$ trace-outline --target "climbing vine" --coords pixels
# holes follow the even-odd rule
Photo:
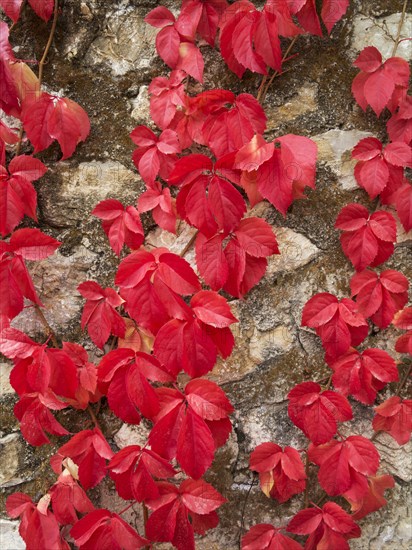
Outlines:
[[[250,215],[250,208],[267,199],[284,217],[294,200],[304,197],[305,187],[315,189],[317,146],[310,138],[289,134],[268,141],[263,137],[267,121],[263,105],[268,90],[289,59],[300,34],[322,35],[324,25],[328,35],[347,10],[348,0],[323,0],[319,18],[313,1],[268,0],[260,11],[249,0],[183,0],[178,17],[161,5],[148,13],[145,22],[157,28],[156,49],[171,74],[154,78],[149,86],[150,113],[158,132],[139,124],[130,135],[136,147],[132,159],[147,188],[132,206],[108,198],[92,209],[120,261],[112,289],[87,280],[77,290],[85,300],[80,324],[95,345],[107,351],[96,366],[79,343],[61,341],[50,327],[25,262],[48,258],[62,244],[38,229],[19,225],[25,216],[36,222],[37,195],[34,184],[48,169],[35,155],[57,141],[64,159],[70,158],[91,131],[88,116],[75,101],[42,90],[43,70],[58,22],[59,0],[29,1],[31,8],[46,21],[52,18],[50,34],[35,75],[26,62],[16,59],[8,39],[19,17],[23,1],[0,0],[0,5],[13,24],[0,23],[0,109],[21,123],[18,129],[0,120],[0,276],[2,283],[0,351],[15,364],[9,379],[19,398],[14,409],[23,437],[34,447],[50,443],[49,436],[70,436],[49,462],[58,480],[37,503],[24,493],[11,494],[6,505],[11,518],[20,518],[20,533],[28,549],[111,548],[136,549],[168,541],[181,550],[195,548],[195,536],[219,525],[218,509],[227,500],[203,477],[231,433],[233,408],[223,389],[207,378],[219,358],[229,358],[235,343],[230,326],[237,322],[226,296],[241,298],[260,282],[267,269],[267,258],[279,252],[275,234],[267,221]],[[291,535],[308,535],[304,548],[348,548],[347,540],[362,535],[356,521],[386,504],[382,493],[395,483],[390,475],[378,475],[379,454],[373,442],[362,435],[342,436],[339,426],[354,416],[349,397],[371,406],[387,383],[399,381],[396,394],[375,407],[374,431],[388,431],[400,445],[410,440],[412,403],[401,395],[411,371],[405,360],[404,373],[387,352],[374,348],[359,350],[373,323],[382,330],[392,324],[406,332],[397,339],[396,351],[411,354],[412,340],[411,308],[406,308],[408,280],[396,270],[372,271],[392,255],[396,241],[396,220],[390,212],[349,203],[336,219],[344,252],[357,272],[351,279],[351,299],[320,292],[309,300],[303,309],[302,325],[314,330],[321,339],[331,374],[326,384],[303,381],[288,392],[290,419],[310,441],[304,450],[268,442],[258,446],[250,457],[251,470],[258,472],[263,493],[282,503],[302,493],[302,509],[285,525],[258,524],[242,537],[242,549],[303,548]],[[360,71],[353,83],[353,96],[363,109],[373,108],[378,117],[385,108],[393,114],[387,125],[390,143],[385,146],[376,138],[364,138],[353,150],[356,180],[373,200],[379,195],[382,205],[393,205],[405,230],[411,229],[411,186],[405,177],[405,167],[410,167],[411,101],[407,93],[409,66],[394,54],[384,63],[378,49],[367,47],[354,62]],[[218,36],[223,60],[240,79],[247,70],[262,75],[255,95],[216,89],[190,94],[190,78],[202,83],[204,64],[199,40],[215,48]],[[137,426],[144,418],[151,427],[146,444],[113,449],[99,423],[99,409],[103,400],[121,421]],[[147,211],[161,229],[175,234],[184,223],[192,228],[192,236],[180,255],[147,245],[141,219]],[[109,475],[119,496],[129,502],[121,513],[95,508],[86,493]],[[52,413],[69,407],[88,411],[94,427],[71,435]],[[13,320],[29,305],[40,319],[46,334],[40,343],[13,327]],[[134,504],[141,503],[144,525],[141,534],[121,517]],[[307,479],[315,468],[324,499],[312,504]],[[351,507],[351,514],[328,497],[342,496]],[[195,266],[184,258],[191,247],[195,250]]]

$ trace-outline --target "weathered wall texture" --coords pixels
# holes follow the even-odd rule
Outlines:
[[[351,266],[341,252],[337,232],[332,228],[340,207],[353,200],[369,206],[366,196],[355,184],[350,151],[358,140],[372,133],[382,139],[385,133],[386,114],[379,121],[372,112],[365,115],[351,98],[350,85],[356,71],[351,64],[361,48],[373,44],[390,56],[403,2],[399,0],[354,0],[345,19],[334,29],[331,39],[301,37],[294,50],[300,54],[289,63],[287,72],[273,83],[264,105],[269,119],[267,137],[296,133],[313,138],[319,146],[317,190],[309,193],[309,199],[295,203],[285,220],[268,204],[257,205],[257,214],[271,223],[276,230],[282,255],[271,260],[266,278],[242,301],[231,302],[240,322],[236,330],[237,348],[230,359],[219,363],[211,377],[221,383],[236,408],[233,433],[228,444],[219,451],[209,479],[230,501],[220,510],[221,526],[199,542],[199,549],[237,549],[243,508],[245,526],[272,521],[279,525],[301,506],[301,497],[293,498],[289,507],[268,500],[254,484],[244,507],[253,476],[248,469],[248,455],[257,444],[266,441],[302,446],[304,438],[287,417],[285,395],[294,384],[307,379],[321,379],[327,374],[319,339],[310,330],[299,328],[303,304],[316,292],[325,291],[348,296]],[[143,16],[158,3],[148,0],[63,0],[55,41],[43,78],[50,90],[63,92],[83,106],[91,117],[92,133],[69,162],[56,163],[60,153],[56,147],[42,156],[51,169],[37,185],[42,229],[65,243],[54,256],[32,268],[51,326],[64,338],[84,343],[93,355],[96,351],[78,327],[82,301],[75,288],[82,280],[93,279],[110,286],[117,263],[97,220],[88,216],[94,204],[110,196],[131,204],[144,187],[131,162],[132,142],[127,135],[139,123],[149,124],[147,86],[152,78],[168,70],[154,52],[155,31],[143,23]],[[410,446],[400,448],[391,438],[381,435],[376,442],[382,456],[382,470],[396,476],[396,489],[390,493],[388,507],[363,521],[363,538],[350,542],[353,549],[407,549],[411,539],[409,484],[412,478]],[[8,365],[1,373],[2,437],[0,441],[1,487],[4,496],[19,489],[38,497],[55,481],[47,461],[55,447],[30,448],[21,437],[11,410],[16,399],[8,383]],[[256,93],[261,77],[248,74],[242,83],[227,70],[218,53],[205,46],[205,88],[226,87],[236,92]],[[47,37],[47,26],[28,11],[13,33],[18,55],[25,59],[39,58]],[[145,437],[145,427],[129,428],[103,410],[101,423],[119,448]],[[399,244],[387,265],[411,277],[411,235],[405,235],[399,226]],[[148,240],[181,251],[190,236],[190,230],[177,238],[155,232],[148,217],[144,228],[152,231]],[[355,405],[357,420],[346,428],[353,433],[371,435],[371,409]],[[1,550],[24,548],[12,522],[1,522]],[[373,332],[365,345],[381,347],[393,355],[395,332],[391,328],[382,334]],[[88,416],[63,410],[60,417],[63,424],[75,432],[88,426]],[[111,483],[106,483],[101,490],[94,490],[95,500],[120,510],[122,503],[111,500]],[[15,322],[36,336],[42,329],[33,319],[29,310]],[[411,42],[401,42],[397,54],[407,58]],[[407,16],[402,36],[410,34],[412,18]],[[176,11],[179,1],[159,1]],[[128,518],[140,524],[138,509]]]

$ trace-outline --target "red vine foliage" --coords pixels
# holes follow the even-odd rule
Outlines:
[[[130,136],[136,146],[132,159],[147,188],[133,206],[111,199],[100,202],[91,213],[99,218],[113,250],[119,257],[125,246],[131,251],[120,261],[112,288],[103,288],[95,281],[84,281],[77,290],[86,299],[80,325],[101,350],[110,339],[110,349],[97,365],[90,362],[85,348],[73,342],[60,343],[49,327],[25,261],[46,259],[62,244],[37,229],[17,228],[26,215],[36,222],[37,197],[33,182],[42,177],[48,168],[34,155],[58,141],[63,160],[72,156],[78,144],[86,139],[91,128],[86,112],[71,99],[42,91],[42,69],[54,31],[59,9],[57,0],[29,1],[31,8],[46,21],[54,15],[49,42],[39,66],[39,77],[12,52],[7,23],[0,22],[1,110],[20,121],[19,131],[0,122],[0,276],[2,293],[0,351],[14,363],[10,381],[19,398],[14,410],[24,437],[34,447],[49,443],[49,436],[70,436],[50,461],[58,480],[37,503],[24,493],[15,493],[6,500],[9,516],[20,519],[20,533],[28,548],[133,549],[168,541],[180,550],[194,549],[196,536],[218,525],[217,509],[227,500],[203,478],[219,449],[230,436],[232,405],[222,389],[206,377],[219,357],[228,358],[235,343],[230,327],[237,321],[220,289],[234,297],[244,297],[265,275],[268,257],[279,252],[273,229],[265,220],[249,216],[250,207],[267,199],[284,217],[293,201],[303,197],[306,187],[315,188],[317,147],[309,138],[289,134],[265,141],[266,117],[260,102],[250,94],[210,89],[191,96],[186,89],[190,77],[202,82],[204,65],[199,39],[214,47],[219,35],[221,56],[240,79],[247,70],[267,76],[281,71],[289,51],[282,53],[280,37],[291,38],[306,32],[322,36],[322,21],[328,33],[345,13],[349,0],[323,0],[319,19],[313,0],[268,0],[260,11],[249,0],[183,0],[178,17],[162,6],[149,12],[145,21],[158,29],[155,48],[171,70],[170,75],[155,77],[149,87],[151,115],[160,132],[142,126],[136,127]],[[358,272],[351,280],[352,300],[320,292],[304,307],[302,325],[313,328],[322,340],[334,390],[314,382],[300,383],[289,391],[289,417],[309,440],[308,449],[298,450],[265,442],[252,452],[250,468],[258,472],[263,493],[281,502],[308,490],[309,465],[319,467],[318,480],[327,497],[342,496],[350,504],[352,515],[332,501],[303,508],[285,526],[256,525],[242,538],[243,549],[302,548],[288,533],[307,537],[305,549],[348,548],[347,541],[362,534],[356,520],[385,505],[384,490],[394,485],[391,476],[378,476],[379,455],[372,441],[360,435],[341,436],[338,426],[354,416],[348,396],[371,405],[378,391],[399,378],[397,366],[388,353],[377,349],[357,350],[369,332],[368,319],[382,329],[392,323],[404,332],[395,348],[401,353],[411,353],[411,309],[406,307],[408,283],[403,275],[390,269],[379,274],[365,268],[378,266],[391,256],[396,240],[396,220],[386,210],[374,212],[355,204],[344,207],[337,220],[343,249]],[[391,142],[384,147],[375,137],[362,140],[354,149],[356,179],[372,198],[380,195],[383,204],[394,205],[406,230],[411,228],[411,188],[403,173],[410,162],[411,100],[406,91],[409,72],[406,63],[395,56],[384,62],[376,48],[366,48],[354,63],[361,71],[352,85],[355,98],[364,110],[370,105],[378,116],[387,107],[393,114],[387,125]],[[166,248],[147,248],[140,215],[149,211],[161,229],[174,233],[183,221],[195,230],[196,268]],[[100,428],[93,405],[105,398],[111,411],[124,422],[137,425],[144,417],[152,427],[145,446],[131,445],[114,452]],[[377,406],[372,428],[389,432],[401,445],[410,438],[411,401],[399,397],[407,372],[396,394]],[[86,492],[108,476],[113,480],[118,495],[130,503],[120,515],[108,509],[95,509]],[[45,340],[40,344],[11,325],[26,304],[32,304],[46,330]],[[89,411],[95,427],[72,435],[51,413],[70,407]],[[120,516],[135,503],[143,503],[144,531],[140,534]],[[15,24],[23,1],[0,0],[0,6]]]

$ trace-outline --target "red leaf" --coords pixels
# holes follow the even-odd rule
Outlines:
[[[132,206],[124,207],[122,203],[114,199],[110,199],[99,202],[91,214],[103,220],[102,226],[109,239],[110,244],[115,253],[119,256],[125,243],[130,249],[138,249],[144,240],[144,233],[139,214],[137,210]]]
[[[20,15],[20,11],[23,0],[0,0],[0,6],[3,10],[6,15],[15,23],[16,23]]]
[[[180,549],[194,550],[194,530],[199,526],[199,532],[204,533],[205,529],[215,526],[217,522],[207,525],[208,515],[215,514],[215,510],[227,501],[210,485],[202,480],[195,481],[187,478],[178,488],[170,483],[162,482],[158,484],[161,495],[158,499],[150,501],[146,504],[152,511],[147,524],[147,536],[153,541],[166,542],[170,541],[175,546]],[[196,518],[200,515],[203,521],[200,525]]]
[[[62,539],[60,533],[59,526],[55,517],[48,508],[48,501],[43,497],[36,507],[28,496],[22,493],[17,493],[8,497],[6,504],[6,510],[12,518],[21,517],[19,532],[26,544],[27,550],[36,550],[36,548],[49,548],[55,550],[70,550],[67,542]]]
[[[397,396],[393,396],[385,401],[375,409],[376,414],[373,420],[373,429],[376,431],[384,431],[388,433],[396,440],[399,445],[404,445],[410,440],[412,428],[412,400],[403,400]]]
[[[216,328],[221,328],[228,327],[232,324],[238,322],[231,312],[230,308],[225,298],[224,298],[215,292],[209,291],[200,291],[191,298],[191,306],[196,316],[201,322]]]
[[[148,380],[166,383],[174,380],[163,368],[158,361],[153,357],[144,353],[136,352],[126,348],[121,348],[110,352],[104,356],[98,367],[99,388],[108,396],[109,405],[116,415],[126,422],[136,424],[140,423],[140,416],[136,409],[140,410],[143,415],[152,419],[159,411],[159,404],[154,388],[149,384]]]
[[[177,111],[177,106],[184,106],[185,102],[184,84],[182,84],[182,80],[187,76],[183,71],[176,70],[171,73],[169,78],[161,77],[154,78],[149,86],[149,93],[151,94],[150,103],[150,113],[155,123],[162,129],[166,129],[170,124]]]
[[[309,549],[322,548],[335,548],[341,550],[349,550],[348,539],[360,537],[361,531],[350,515],[345,512],[340,506],[332,502],[327,502],[322,509],[318,508],[310,508],[302,510],[296,514],[288,524],[287,529],[290,532],[301,535],[310,535],[306,542],[305,547]]]
[[[387,500],[383,497],[384,491],[395,486],[395,482],[393,477],[389,475],[384,475],[380,476],[372,476],[368,478],[369,489],[367,494],[358,501],[348,500],[349,504],[351,505],[352,517],[355,520],[359,520],[373,512],[380,509],[387,504]]]
[[[258,169],[261,165],[272,157],[274,149],[274,145],[273,142],[267,143],[261,135],[256,134],[251,141],[242,147],[237,153],[235,158],[236,162],[235,167],[245,171],[250,172]]]
[[[406,330],[411,330],[412,328],[412,307],[406,307],[401,311],[396,314],[392,322],[395,327]]]
[[[261,165],[257,171],[257,185],[262,196],[268,200],[284,215],[294,199],[304,197],[303,191],[305,186],[315,188],[315,179],[317,147],[313,141],[305,137],[289,134],[275,140],[275,143],[280,143],[280,149],[275,148],[272,157]]]
[[[381,66],[382,62],[382,57],[378,49],[372,46],[369,46],[364,48],[357,58],[353,64],[361,70],[368,73],[372,73],[376,71]]]
[[[227,417],[232,412],[232,408],[224,393],[214,383],[204,380],[191,381],[186,387],[184,395],[176,390],[165,388],[159,388],[157,392],[160,402],[160,411],[155,420],[155,424],[149,436],[150,445],[155,452],[168,459],[176,457],[179,463],[187,474],[196,478],[201,477],[213,460],[215,448],[224,444],[231,429],[230,422]],[[220,431],[222,422],[225,422],[225,437],[220,439],[220,434],[213,434],[216,425]],[[218,442],[214,436],[219,435]]]
[[[402,274],[393,270],[385,270],[379,274],[369,271],[364,271],[353,276],[351,280],[351,289],[352,297],[357,296],[356,302],[358,306],[358,311],[367,318],[369,317],[376,325],[383,329],[389,326],[396,312],[402,309],[408,301],[408,290],[409,284],[407,278]]]
[[[387,131],[391,141],[402,141],[410,145],[411,145],[412,141],[412,100],[411,96],[406,96],[406,98],[400,103],[398,112],[394,113],[387,123]]]
[[[184,414],[177,442],[177,452],[176,457],[183,470],[189,475],[195,479],[199,479],[211,465],[214,457],[215,446],[211,431],[200,416],[188,408]]]
[[[30,5],[37,15],[45,21],[48,21],[53,13],[54,9],[54,0],[29,0]]]
[[[176,69],[179,58],[179,48],[181,39],[178,32],[176,30],[173,25],[164,27],[156,36],[156,49],[160,56],[167,65],[173,69]]]
[[[70,533],[80,550],[88,550],[86,549],[105,545],[106,548],[117,548],[127,550],[133,550],[141,548],[147,545],[149,541],[143,538],[127,523],[118,515],[105,509],[99,509],[88,514],[76,523],[71,530]]]
[[[89,335],[92,340],[98,347],[102,348],[111,334],[124,338],[126,328],[124,320],[121,316],[115,309],[121,305],[123,301],[117,293],[113,289],[109,288],[104,289],[92,280],[79,284],[78,290],[83,297],[87,300],[82,313],[81,325],[83,330],[87,326]]]
[[[278,21],[276,14],[272,12],[268,9],[264,9],[258,18],[254,30],[254,45],[256,50],[262,58],[265,63],[274,70],[281,71],[282,61],[282,55],[279,36]]]
[[[36,394],[25,394],[14,407],[14,413],[20,422],[20,429],[23,436],[31,446],[39,446],[50,442],[45,432],[55,435],[68,435],[69,433],[54,417],[46,406],[42,402]],[[52,408],[65,408],[68,405],[61,403]],[[48,403],[49,409],[52,406]]]
[[[67,98],[60,98],[44,93],[32,103],[31,101],[23,111],[22,119],[27,135],[34,147],[34,153],[41,151],[49,146],[54,140],[58,141],[63,154],[61,160],[65,160],[72,155],[78,143],[86,139],[90,131],[90,123],[87,115],[83,109],[75,102]]]
[[[153,185],[158,173],[164,179],[168,178],[173,163],[176,158],[174,153],[179,153],[181,150],[177,134],[173,130],[167,129],[162,132],[158,138],[149,128],[142,126],[138,126],[131,132],[130,137],[139,148],[134,151],[132,159],[136,167],[139,171],[144,181],[148,184]]]
[[[357,313],[355,303],[351,300],[347,299],[343,299],[339,302],[337,298],[331,294],[327,293],[319,293],[313,297],[305,304],[302,315],[302,326],[308,326],[315,329],[317,333],[322,339],[322,344],[327,353],[328,360],[334,360],[347,351],[351,345],[359,345],[368,334],[368,326],[363,316]]]
[[[264,443],[256,447],[252,453],[250,459],[250,469],[259,473],[261,488],[265,495],[276,499],[281,503],[290,499],[293,495],[298,494],[304,491],[306,484],[306,477],[305,468],[298,452],[294,449],[290,447],[285,447],[284,450],[279,446],[273,443]]]
[[[371,47],[367,47],[361,53],[354,64],[362,70],[355,78],[352,85],[352,93],[359,104],[365,111],[368,103],[378,116],[387,105],[391,109],[390,104],[398,92],[399,88],[407,88],[409,75],[409,67],[406,61],[400,58],[392,57],[382,64],[382,59],[379,51],[375,48]]]
[[[328,442],[337,433],[337,423],[352,419],[352,410],[350,405],[346,398],[335,392],[327,390],[321,392],[321,386],[312,382],[305,382],[295,386],[288,394],[289,403],[288,410],[289,416],[294,424],[299,427],[312,442],[317,445]]]
[[[393,165],[398,166],[407,167],[412,168],[412,150],[410,146],[405,143],[401,142],[394,142],[390,143],[386,146],[383,154],[386,161]]]
[[[377,392],[384,388],[387,383],[399,380],[398,371],[395,362],[389,354],[382,350],[370,348],[360,353],[354,350],[348,352],[330,365],[334,372],[332,380],[335,387],[339,392],[346,396],[351,395],[359,401],[366,404],[372,404],[376,397]]]
[[[123,499],[128,500],[136,499],[140,502],[154,499],[159,497],[159,491],[154,478],[163,479],[173,477],[176,473],[169,462],[152,451],[147,449],[142,449],[137,445],[132,445],[124,448],[117,453],[111,460],[108,467],[110,474],[116,485],[116,490]]]
[[[57,481],[51,488],[49,492],[54,513],[58,522],[62,525],[74,525],[78,520],[77,513],[86,514],[93,511],[94,507],[84,491],[78,484],[67,469],[59,476]]]
[[[21,256],[26,260],[35,261],[43,260],[52,254],[60,246],[60,242],[46,235],[36,228],[31,229],[27,228],[16,230],[12,235],[9,242],[11,252],[12,252]]]
[[[166,8],[162,6],[158,6],[149,12],[144,19],[146,23],[150,24],[150,25],[158,28],[162,28],[175,22],[175,18],[173,14]]]
[[[329,34],[330,34],[334,26],[345,14],[349,5],[349,0],[324,0],[322,4],[321,16]]]
[[[20,516],[27,510],[31,510],[34,506],[31,498],[27,495],[23,493],[17,492],[7,497],[6,504],[6,509],[7,513],[10,517],[14,519]]]
[[[67,457],[71,458],[75,464],[79,467],[79,478],[85,490],[95,486],[106,476],[106,460],[110,460],[114,454],[110,448],[106,440],[98,428],[92,430],[83,430],[72,437],[67,443],[63,445],[51,459],[51,464],[53,469],[56,473],[60,473],[63,460]]]
[[[226,395],[223,390],[212,381],[201,379],[197,379],[189,382],[185,388],[186,399],[190,406],[201,418],[212,421],[220,420],[227,417],[234,410]]]
[[[12,327],[7,327],[0,332],[0,352],[7,357],[11,359],[20,358],[26,358],[31,356],[40,345],[31,339],[24,333]]]
[[[203,79],[204,61],[200,50],[196,46],[196,45],[189,42],[181,42],[179,46],[178,53],[178,60],[176,66],[176,68],[184,71],[195,79],[202,83]]]
[[[403,227],[404,227],[405,231],[410,231],[412,228],[412,185],[409,183],[405,183],[398,191],[396,194],[396,210]]]
[[[393,252],[394,248],[393,244],[396,240],[396,222],[392,215],[387,212],[381,211],[374,212],[370,217],[368,211],[364,207],[354,204],[350,204],[343,207],[336,220],[335,227],[346,232],[341,235],[341,242],[344,253],[350,260],[357,271],[361,271],[370,266],[375,266],[387,260]]]
[[[343,494],[350,499],[357,501],[367,494],[368,490],[367,477],[376,474],[379,464],[379,454],[372,442],[361,436],[351,436],[341,442],[334,440],[319,446],[309,445],[309,457],[311,461],[320,466],[318,476],[321,487],[330,495],[334,496]]]
[[[259,524],[254,526],[242,537],[241,548],[243,550],[302,550],[303,547],[298,543],[289,537],[280,533],[280,531],[269,524]]]

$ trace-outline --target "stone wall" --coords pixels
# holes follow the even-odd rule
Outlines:
[[[385,135],[386,114],[377,119],[371,111],[365,115],[351,97],[350,86],[356,71],[351,64],[364,45],[376,45],[384,55],[390,55],[403,3],[399,0],[354,0],[343,20],[334,28],[331,38],[301,37],[294,50],[300,54],[288,63],[286,73],[274,81],[264,105],[268,118],[267,138],[293,132],[313,138],[319,146],[317,187],[306,200],[295,202],[285,220],[266,202],[255,207],[256,213],[274,226],[282,255],[271,259],[266,277],[244,300],[230,302],[240,322],[235,329],[236,348],[231,358],[218,364],[210,377],[222,384],[235,407],[234,431],[227,445],[219,451],[209,478],[230,502],[220,510],[221,526],[199,541],[198,548],[206,550],[237,549],[242,523],[247,527],[259,522],[283,522],[302,505],[300,496],[281,506],[262,495],[248,468],[248,456],[256,445],[266,440],[301,447],[305,439],[288,419],[285,395],[294,384],[304,380],[323,378],[327,373],[319,338],[310,330],[300,328],[301,311],[306,301],[317,292],[325,291],[347,297],[352,268],[340,249],[338,234],[333,227],[338,211],[350,201],[370,205],[365,193],[355,183],[350,152],[359,139],[372,134],[382,139]],[[167,72],[154,50],[155,31],[143,23],[143,16],[159,2],[145,0],[63,0],[55,40],[43,78],[49,90],[63,93],[81,104],[91,118],[92,134],[69,161],[59,163],[57,146],[40,155],[51,170],[37,183],[41,229],[64,243],[54,256],[31,267],[51,326],[62,338],[82,342],[96,359],[99,354],[79,328],[82,299],[75,289],[82,280],[93,279],[110,286],[117,263],[97,220],[90,217],[91,208],[99,201],[113,196],[130,205],[144,187],[131,162],[133,145],[128,136],[133,127],[142,123],[150,125],[147,88],[152,78]],[[408,549],[411,538],[409,487],[412,477],[410,446],[399,447],[390,437],[380,434],[376,444],[382,455],[382,470],[395,476],[396,487],[389,495],[389,506],[362,521],[363,538],[351,542],[351,549]],[[3,499],[18,489],[39,498],[55,480],[47,461],[59,444],[33,449],[21,437],[11,410],[16,399],[8,382],[9,365],[2,365],[1,394],[0,485]],[[218,53],[205,46],[205,89],[220,87],[256,94],[261,77],[248,73],[242,82],[227,70]],[[48,34],[47,26],[27,10],[11,35],[22,59],[39,59]],[[145,439],[146,426],[128,428],[103,408],[101,424],[118,448]],[[399,225],[399,242],[386,267],[398,269],[411,278],[411,235],[405,235]],[[177,238],[157,232],[148,216],[143,221],[151,244],[164,244],[174,251],[183,250],[192,230],[185,227]],[[349,432],[371,436],[371,409],[354,403],[357,419],[344,428]],[[1,520],[0,548],[6,550],[24,548],[13,521]],[[365,345],[383,348],[393,355],[395,332],[391,328],[381,333],[373,332]],[[124,507],[119,499],[113,499],[110,481],[92,492],[96,502],[116,510]],[[62,411],[60,421],[75,432],[88,426],[88,415]],[[28,309],[14,324],[35,336],[43,331]],[[410,54],[411,42],[401,42],[397,54],[406,58]],[[411,31],[412,17],[407,15],[402,34],[405,38]],[[137,506],[128,519],[139,527],[141,520]],[[180,2],[168,0],[160,2],[176,12]],[[194,84],[191,91],[201,91],[200,84]],[[190,251],[185,259],[194,259]]]

